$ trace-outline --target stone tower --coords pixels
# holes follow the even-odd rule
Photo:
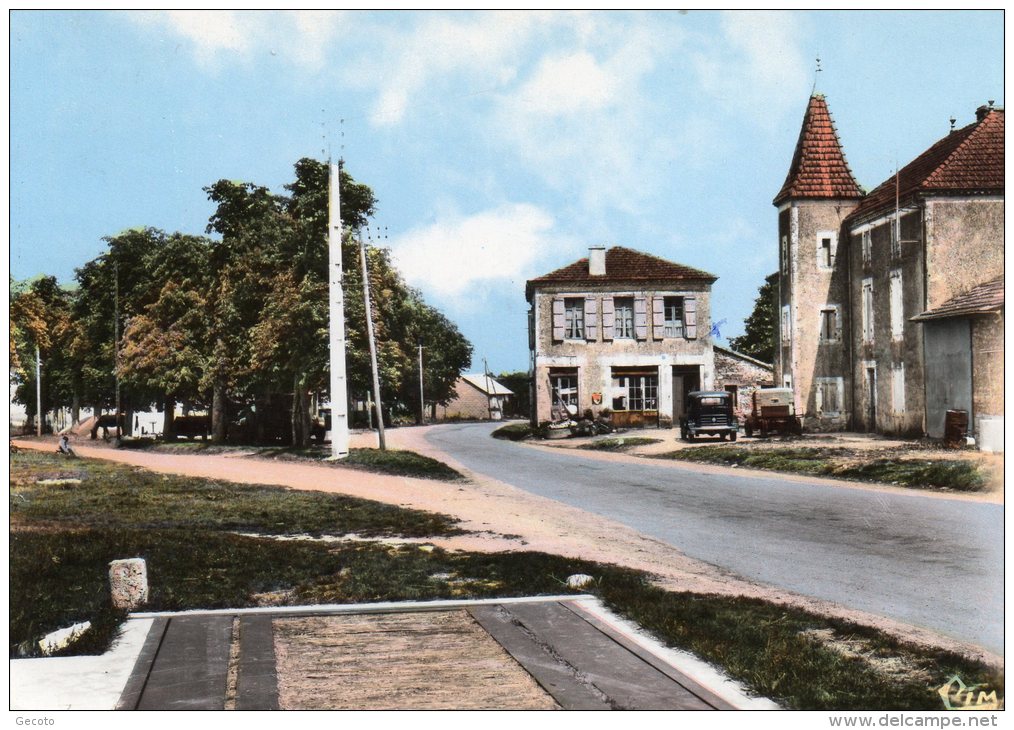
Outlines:
[[[776,383],[795,388],[796,412],[804,418],[804,426],[812,430],[833,430],[847,427],[850,409],[849,324],[848,237],[842,229],[842,222],[864,196],[847,163],[823,94],[811,95],[786,180],[773,202],[778,211],[779,267],[779,304],[775,366]]]

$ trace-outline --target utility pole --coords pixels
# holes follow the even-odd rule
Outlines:
[[[491,384],[491,380],[488,369],[486,358],[483,359],[484,369],[484,373],[487,395],[487,406],[490,419],[492,420],[492,397],[491,392],[492,388]]]
[[[421,338],[418,344],[418,361],[419,383],[420,409],[420,425],[425,424],[425,404],[424,393],[423,370],[423,347]]]
[[[386,450],[385,436],[377,359],[368,276],[366,249],[361,233],[358,233],[360,248],[360,254],[367,329],[372,375],[374,398],[377,410],[377,418],[378,440],[380,450]]]
[[[121,397],[119,371],[119,358],[120,354],[119,345],[119,296],[118,273],[118,261],[114,261],[114,365],[115,387],[115,405],[116,439],[115,444],[118,448],[122,437],[121,428]]]
[[[41,437],[42,433],[42,420],[41,397],[41,358],[39,346],[37,344],[36,349],[36,385],[37,407],[37,424],[36,426],[37,436]]]
[[[348,407],[342,254],[341,242],[343,230],[340,207],[340,182],[341,160],[338,165],[329,164],[328,246],[329,256],[329,344],[330,350],[331,460],[339,460],[347,457],[349,453]]]

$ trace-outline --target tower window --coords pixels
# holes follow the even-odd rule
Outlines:
[[[827,270],[832,269],[835,261],[836,237],[832,231],[822,231],[817,234],[817,265],[819,269]]]

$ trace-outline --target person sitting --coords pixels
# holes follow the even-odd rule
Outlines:
[[[62,435],[58,445],[57,453],[76,457],[76,454],[70,445],[68,435]]]

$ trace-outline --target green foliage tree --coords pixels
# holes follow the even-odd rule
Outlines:
[[[760,288],[752,312],[744,323],[745,330],[744,335],[728,340],[732,349],[767,363],[773,363],[775,352],[775,337],[778,312],[778,273],[768,275]]]

